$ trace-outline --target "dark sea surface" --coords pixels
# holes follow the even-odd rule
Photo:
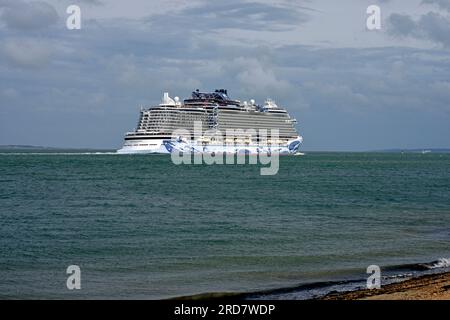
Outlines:
[[[174,165],[169,155],[121,155],[102,153],[56,153],[19,152],[0,152],[0,298],[126,298],[155,299],[214,292],[250,292],[269,290],[263,294],[248,297],[303,298],[347,285],[367,277],[366,268],[373,264],[381,266],[382,274],[393,278],[423,269],[431,270],[449,266],[450,248],[450,154],[352,153],[311,153],[298,157],[281,157],[279,173],[274,176],[260,176],[260,165]],[[79,265],[81,269],[81,290],[68,290],[66,286],[66,268],[70,265]]]

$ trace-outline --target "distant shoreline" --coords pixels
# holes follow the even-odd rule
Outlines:
[[[44,146],[24,145],[0,145],[0,150],[39,150],[48,151],[69,150],[113,150],[113,148],[95,148],[67,147],[50,147]]]
[[[302,150],[302,152],[309,153],[411,153],[415,154],[442,153],[450,153],[450,148],[424,148],[422,149],[388,149],[376,150],[354,151],[338,151],[316,150],[317,151]],[[23,145],[0,145],[0,151],[9,150],[13,150],[46,151],[55,152],[68,150],[77,151],[108,151],[115,150],[118,148],[96,148],[66,147],[51,147],[45,146]]]
[[[446,148],[425,148],[421,149],[394,149],[378,150],[369,151],[367,152],[393,153],[421,153],[425,154],[430,153],[450,153],[450,149]]]
[[[34,146],[16,145],[0,145],[0,153],[29,153],[33,154],[37,153],[46,154],[56,154],[69,152],[74,153],[97,152],[114,152],[117,150],[112,148],[108,149],[98,148],[76,148],[68,147],[66,148],[54,147]]]

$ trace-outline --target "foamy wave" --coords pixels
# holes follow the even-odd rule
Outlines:
[[[426,267],[429,269],[446,268],[450,268],[450,259],[446,258],[441,258],[428,264],[425,264],[425,268]]]

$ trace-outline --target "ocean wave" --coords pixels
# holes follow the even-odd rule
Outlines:
[[[351,278],[347,279],[315,282],[301,284],[290,287],[286,287],[264,290],[249,292],[213,292],[174,298],[191,299],[231,298],[237,299],[252,300],[297,300],[314,299],[322,297],[333,292],[344,292],[353,291],[366,288],[366,278]],[[450,265],[450,259],[446,258],[441,258],[434,261],[427,263],[395,265],[381,267],[383,275],[383,285],[399,282],[422,275],[446,272]]]
[[[430,263],[423,264],[424,267],[431,270],[432,269],[446,268],[450,268],[450,259],[448,258],[441,258],[439,259],[434,261]]]

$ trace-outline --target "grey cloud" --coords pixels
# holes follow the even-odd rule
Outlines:
[[[48,64],[50,60],[51,54],[50,47],[46,41],[40,41],[36,39],[6,39],[0,46],[0,52],[8,61],[14,65],[19,67],[30,68],[39,68],[44,66]]]
[[[419,28],[432,40],[438,43],[440,43],[446,46],[450,46],[450,22],[449,18],[436,13],[430,12],[429,14],[423,15],[419,22]]]
[[[444,9],[445,10],[450,11],[450,0],[423,0],[422,3],[423,4],[432,4],[437,5],[440,9]]]
[[[7,99],[14,99],[18,97],[19,97],[19,95],[17,90],[12,88],[7,88],[0,91],[0,96],[2,96]]]
[[[367,49],[335,48],[321,48],[298,45],[269,46],[261,43],[227,44],[213,31],[231,24],[222,16],[237,15],[233,18],[244,30],[250,22],[250,29],[255,30],[267,19],[275,19],[274,25],[300,24],[287,18],[264,17],[264,13],[250,18],[245,5],[242,10],[233,12],[233,4],[209,5],[173,13],[166,16],[153,17],[151,29],[137,20],[85,21],[82,27],[90,32],[68,32],[64,30],[55,30],[32,41],[12,30],[0,30],[0,34],[5,41],[0,47],[0,81],[8,84],[8,90],[0,91],[0,126],[3,130],[0,143],[28,143],[88,147],[119,147],[123,133],[135,125],[139,105],[158,103],[163,90],[183,98],[196,88],[207,90],[223,87],[228,88],[231,96],[242,100],[254,98],[259,102],[268,97],[287,107],[294,116],[299,119],[301,132],[305,134],[305,149],[360,149],[385,148],[389,142],[394,147],[403,146],[402,142],[448,144],[450,111],[447,91],[450,81],[450,60],[448,50],[436,48],[429,50],[384,47]],[[398,23],[397,36],[422,37],[426,35],[425,30],[435,30],[440,28],[425,18],[416,21],[408,17]],[[220,21],[216,21],[213,8],[224,7]],[[408,131],[407,139],[396,138],[400,130]],[[50,63],[50,67],[37,71],[32,68]],[[268,14],[271,5],[258,6]],[[28,129],[22,134],[16,130],[19,125]],[[414,32],[409,32],[408,23],[412,25]],[[205,30],[214,30],[205,36]],[[431,16],[432,22],[439,21]],[[196,21],[202,16],[204,21]]]
[[[412,35],[416,32],[417,26],[416,22],[408,15],[396,14],[391,14],[388,19],[389,25],[389,31],[392,35],[397,36],[408,36]]]
[[[448,47],[450,46],[450,21],[449,17],[433,12],[429,12],[429,13],[422,15],[419,20],[415,21],[409,15],[391,14],[388,19],[388,31],[391,35],[399,37],[412,37],[418,39],[425,39],[442,45]]]
[[[45,2],[40,1],[26,2],[20,0],[16,1],[2,0],[4,1],[0,1],[0,16],[2,21],[10,28],[22,30],[32,30],[44,28],[54,24],[58,21],[58,15],[54,7]]]
[[[221,29],[265,30],[276,31],[286,30],[309,20],[309,15],[304,12],[312,9],[290,5],[275,5],[253,2],[236,2],[232,1],[222,2],[211,2],[209,1],[204,4],[182,10],[176,13],[151,16],[146,20],[156,28],[165,27],[169,24],[185,29],[206,32],[210,30]]]
[[[85,3],[85,4],[98,6],[100,5],[104,5],[104,2],[99,0],[77,0],[77,2],[81,3]]]

